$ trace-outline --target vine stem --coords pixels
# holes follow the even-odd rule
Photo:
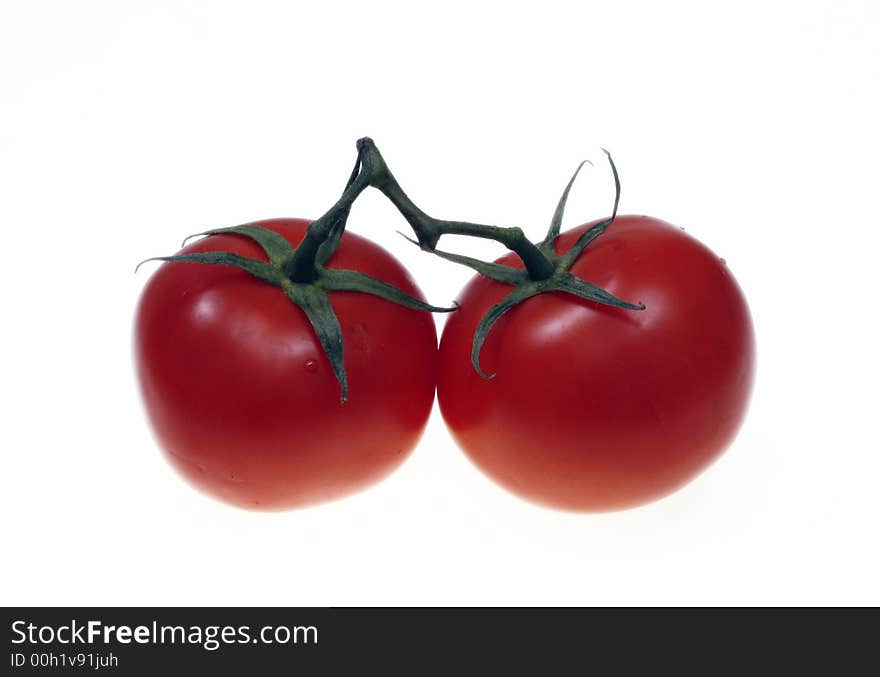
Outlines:
[[[300,283],[312,282],[317,276],[317,259],[320,246],[343,229],[353,203],[364,190],[371,185],[371,174],[369,162],[359,148],[358,156],[355,167],[343,193],[334,205],[321,217],[310,224],[301,243],[297,248],[293,256],[284,266],[284,271],[292,281]]]
[[[416,206],[403,190],[388,168],[381,154],[372,139],[365,137],[357,142],[359,155],[370,168],[370,185],[379,190],[394,204],[408,222],[415,233],[420,245],[425,249],[433,251],[442,235],[447,234],[465,235],[497,241],[518,255],[532,280],[544,280],[549,278],[555,273],[555,265],[537,246],[527,239],[520,227],[503,227],[437,219],[430,216]]]
[[[537,281],[549,279],[557,271],[554,262],[528,239],[520,227],[504,227],[438,219],[427,214],[412,202],[393,175],[372,139],[365,137],[357,141],[358,156],[354,171],[342,195],[327,212],[311,224],[292,258],[284,265],[284,271],[292,281],[305,283],[313,281],[318,275],[317,257],[321,245],[343,229],[352,205],[365,188],[372,186],[380,191],[393,203],[410,225],[423,249],[433,251],[442,235],[449,234],[464,235],[497,241],[518,255],[531,279]]]

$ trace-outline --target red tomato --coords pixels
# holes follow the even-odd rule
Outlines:
[[[474,330],[485,312],[511,290],[510,286],[477,275],[459,295],[460,310],[448,318],[441,338],[438,395],[443,416],[457,442],[477,466],[507,489],[527,499],[561,509],[591,511],[623,509],[657,499],[682,486],[717,458],[733,439],[745,414],[753,380],[755,349],[752,324],[744,296],[723,260],[682,230],[660,220],[642,216],[622,216],[583,252],[570,271],[627,301],[646,304],[645,311],[618,310],[556,291],[534,297],[513,308],[498,321],[482,348],[481,363],[484,372],[497,375],[488,381],[476,374],[470,359]],[[562,234],[556,241],[557,252],[565,252],[589,224]],[[516,256],[510,253],[498,262],[521,267]]]
[[[422,433],[432,406],[436,379],[437,337],[432,315],[361,293],[332,291],[329,296],[342,329],[349,388],[348,402],[340,403],[340,386],[305,314],[278,288],[229,266],[165,262],[153,276],[144,290],[137,312],[135,332],[136,365],[147,413],[168,460],[193,485],[217,498],[242,507],[272,510],[303,506],[341,497],[382,479],[407,457]],[[406,271],[390,254],[368,240],[346,232],[327,267],[352,269],[377,277],[422,300],[422,295]],[[260,247],[242,236],[223,234],[209,236],[185,248],[182,253],[222,250],[267,261]],[[274,219],[257,223],[283,235],[294,247],[300,243],[309,221],[296,219]]]

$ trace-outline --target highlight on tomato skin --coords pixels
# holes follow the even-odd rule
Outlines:
[[[137,309],[134,342],[136,370],[148,419],[169,463],[193,486],[217,499],[246,509],[279,510],[314,505],[358,492],[386,477],[408,457],[420,438],[432,408],[437,370],[437,335],[432,315],[366,294],[334,291],[328,294],[341,328],[349,392],[345,404],[340,401],[339,383],[307,317],[277,288],[231,266],[163,263],[145,286]],[[356,270],[375,277],[418,299],[424,299],[409,274],[388,252],[362,237],[345,232],[327,268]],[[224,251],[265,261],[265,253],[253,242],[231,233],[206,236],[182,249],[183,253]],[[274,219],[256,223],[284,236],[295,247],[302,239],[310,222],[301,219]]]
[[[585,249],[570,271],[621,298],[644,303],[645,311],[633,312],[554,292],[529,298],[502,315],[483,345],[479,363],[492,380],[479,377],[470,360],[475,327],[486,312],[510,291],[509,286],[477,274],[457,297],[461,310],[447,318],[441,339],[438,396],[442,415],[455,440],[475,465],[501,486],[530,501],[561,510],[595,512],[625,509],[657,500],[689,482],[722,454],[733,440],[745,416],[754,379],[755,343],[752,321],[744,295],[725,263],[700,242],[671,224],[646,216],[618,216],[611,227]],[[564,252],[592,223],[563,233],[554,241],[557,252]],[[519,259],[510,253],[497,262],[520,268]]]

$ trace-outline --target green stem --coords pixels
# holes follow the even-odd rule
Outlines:
[[[370,184],[382,192],[397,208],[411,226],[423,248],[433,251],[442,235],[447,234],[465,235],[497,241],[518,255],[532,280],[546,280],[554,274],[555,267],[552,261],[535,245],[526,238],[522,230],[517,227],[503,227],[437,219],[430,216],[416,206],[403,190],[388,168],[381,154],[371,139],[363,138],[358,141],[358,149],[365,166],[369,168],[360,175],[370,175]]]
[[[284,272],[293,282],[306,283],[314,281],[318,274],[316,259],[320,246],[329,239],[337,228],[343,228],[352,205],[358,196],[370,185],[370,173],[364,170],[368,168],[360,154],[351,177],[341,197],[325,214],[310,224],[302,241],[291,258],[284,266]]]

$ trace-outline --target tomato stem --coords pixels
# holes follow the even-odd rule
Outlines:
[[[413,203],[403,190],[388,168],[381,154],[372,139],[364,137],[357,142],[360,155],[368,161],[372,170],[370,184],[382,192],[397,208],[408,222],[415,233],[421,247],[432,252],[443,234],[464,235],[497,241],[518,255],[522,261],[532,280],[544,280],[550,278],[556,270],[554,263],[534,244],[528,240],[520,227],[503,227],[466,222],[442,220],[430,216]]]
[[[399,185],[373,141],[365,137],[357,142],[358,156],[343,193],[327,212],[309,225],[301,243],[296,248],[276,232],[255,224],[212,229],[198,234],[206,236],[228,233],[251,239],[263,250],[269,262],[220,251],[204,251],[146,259],[170,262],[233,266],[282,289],[289,299],[307,315],[339,381],[342,401],[347,399],[348,387],[345,372],[341,328],[327,296],[328,292],[343,291],[369,294],[406,307],[429,312],[452,312],[458,307],[433,307],[380,280],[356,271],[326,268],[325,264],[339,245],[353,203],[368,186],[378,189],[395,205],[413,229],[420,247],[442,258],[470,267],[485,276],[513,287],[510,293],[487,313],[475,332],[472,354],[473,367],[483,378],[490,378],[479,367],[479,356],[482,345],[498,318],[516,305],[533,296],[554,291],[566,293],[604,305],[633,310],[643,310],[645,305],[629,303],[586,281],[572,275],[567,271],[590,242],[600,235],[614,222],[620,197],[620,181],[610,154],[605,150],[614,175],[616,195],[611,217],[586,230],[566,253],[556,254],[555,244],[569,192],[578,172],[570,180],[559,202],[547,235],[539,245],[530,242],[519,227],[502,227],[432,218],[416,206]],[[436,245],[444,234],[464,235],[498,241],[520,257],[525,269],[437,250]]]
[[[284,266],[284,272],[293,282],[306,283],[314,281],[319,275],[319,268],[329,257],[335,249],[346,223],[352,205],[357,198],[370,184],[369,174],[364,171],[364,163],[361,152],[359,152],[355,167],[341,196],[333,206],[321,217],[310,224],[302,241],[291,258]],[[331,244],[330,251],[321,251],[324,244]]]

